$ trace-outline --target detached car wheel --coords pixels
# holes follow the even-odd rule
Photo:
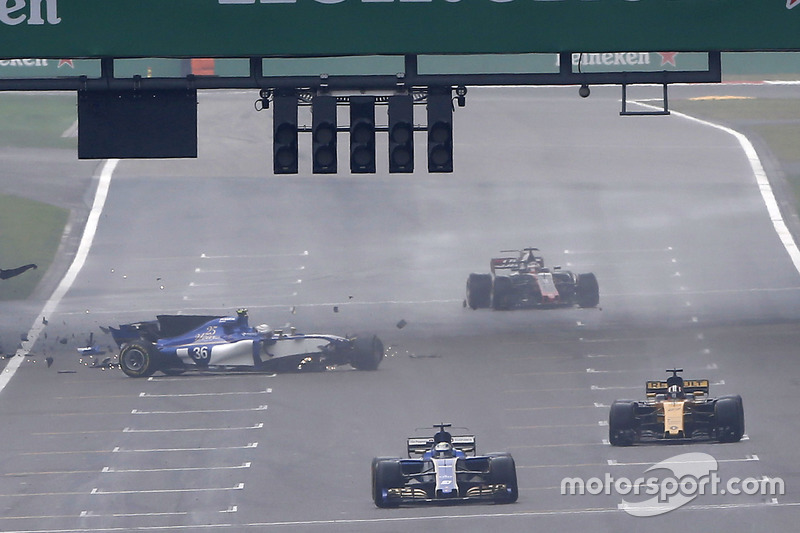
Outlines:
[[[130,377],[149,377],[157,370],[156,359],[156,352],[150,345],[142,341],[134,341],[124,345],[120,353],[119,360],[122,371]]]
[[[376,370],[384,357],[384,346],[381,340],[375,335],[369,335],[365,336],[358,336],[353,342],[352,352],[350,362],[351,366],[358,370]]]

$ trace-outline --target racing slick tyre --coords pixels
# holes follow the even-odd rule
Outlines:
[[[466,286],[466,297],[467,305],[474,310],[481,308],[489,308],[491,304],[492,282],[492,278],[491,274],[479,274],[473,273],[469,275]]]
[[[612,446],[630,446],[635,442],[636,430],[636,420],[635,416],[636,402],[631,400],[617,400],[611,405],[609,416],[609,441]]]
[[[150,377],[157,369],[157,351],[149,344],[142,341],[134,341],[125,344],[120,353],[119,358],[120,367],[124,373],[130,377]]]
[[[715,403],[714,407],[716,434],[719,441],[724,443],[740,441],[744,433],[744,416],[742,398],[738,395],[720,397]]]
[[[359,336],[354,339],[353,344],[350,365],[357,370],[376,370],[384,357],[384,346],[381,340],[375,335],[367,335],[365,336]]]
[[[380,508],[385,508],[398,507],[400,500],[394,501],[389,498],[388,491],[391,488],[404,488],[404,482],[400,460],[395,458],[374,458],[372,464],[372,487],[373,499],[376,506]]]
[[[587,308],[596,307],[599,303],[599,286],[596,277],[593,273],[578,274],[577,284],[575,289],[578,306],[582,308]]]
[[[489,460],[489,473],[488,478],[490,483],[494,485],[505,485],[507,491],[495,494],[495,502],[500,503],[512,503],[517,501],[518,497],[518,487],[516,473],[515,463],[511,455],[503,453],[504,454],[491,454]]]
[[[492,288],[492,308],[496,310],[510,310],[513,291],[513,286],[511,278],[507,276],[495,276]]]

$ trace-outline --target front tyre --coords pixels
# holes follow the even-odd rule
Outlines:
[[[120,353],[119,359],[120,367],[125,374],[130,377],[149,377],[157,370],[156,357],[157,353],[153,346],[148,343],[141,341],[134,341],[124,345]]]
[[[373,500],[376,506],[380,508],[385,508],[398,507],[400,500],[394,500],[389,497],[389,489],[396,488],[404,488],[404,482],[401,465],[399,459],[389,458],[374,458],[372,464],[372,488]]]
[[[496,310],[507,310],[511,308],[511,303],[513,291],[513,284],[511,278],[507,276],[496,276],[493,281],[492,294],[492,308]]]
[[[616,400],[611,406],[609,414],[609,441],[612,446],[629,446],[635,443],[636,437],[636,402],[628,400]]]
[[[384,357],[384,346],[381,340],[375,335],[369,335],[365,336],[359,336],[353,340],[352,352],[350,360],[351,366],[358,370],[376,370]]]
[[[575,290],[578,306],[582,308],[588,308],[597,307],[599,303],[599,285],[595,275],[592,273],[587,273],[578,275],[577,283]]]
[[[492,485],[505,485],[506,490],[496,494],[495,499],[496,503],[512,503],[517,501],[518,497],[518,487],[516,473],[515,462],[510,454],[498,454],[489,457],[489,480]]]
[[[721,397],[716,401],[714,406],[716,431],[718,440],[724,443],[740,441],[744,434],[744,416],[742,398],[738,395],[727,396]]]
[[[489,308],[491,304],[492,282],[492,278],[491,274],[479,274],[473,273],[469,275],[466,286],[466,297],[467,305],[474,310],[481,308]]]

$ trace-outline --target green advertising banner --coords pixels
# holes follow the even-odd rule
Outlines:
[[[762,51],[800,50],[800,0],[0,0],[0,58],[195,57],[287,57],[343,55],[464,54],[654,51]]]

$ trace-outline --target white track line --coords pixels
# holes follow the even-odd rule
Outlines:
[[[740,144],[749,162],[758,187],[776,232],[791,259],[796,270],[800,273],[800,251],[783,218],[766,173],[759,157],[753,145],[745,135],[728,127],[674,111],[670,111],[673,115],[707,126],[720,130],[733,136]],[[640,102],[636,102],[641,106],[656,109],[660,108]]]
[[[120,159],[109,159],[103,164],[93,204],[75,257],[67,272],[34,321],[32,326],[28,333],[27,338],[17,350],[15,356],[9,361],[0,377],[0,391],[2,391],[9,382],[24,359],[24,355],[28,354],[44,328],[44,320],[47,316],[51,316],[62,299],[74,282],[85,263],[93,241],[108,193],[112,176]]]

